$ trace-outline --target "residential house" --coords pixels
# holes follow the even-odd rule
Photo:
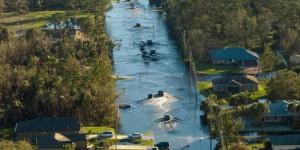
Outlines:
[[[277,102],[269,104],[269,112],[265,113],[263,116],[262,120],[265,122],[280,122],[294,120],[292,119],[298,120],[300,119],[300,115],[297,113],[295,113],[288,111],[288,106],[290,102],[283,100],[278,100]]]
[[[51,43],[55,43],[60,42],[65,38],[71,38],[82,41],[89,41],[90,39],[87,35],[83,33],[78,29],[58,29],[54,30],[46,30],[46,35],[50,37],[51,39]]]
[[[259,58],[258,54],[252,51],[244,49],[245,48],[225,48],[227,49],[215,50],[209,51],[208,54],[213,64],[235,64],[239,66],[240,67],[257,67],[259,62]]]
[[[53,135],[54,133],[69,134],[75,134],[80,133],[80,124],[78,120],[74,118],[36,118],[38,119],[34,119],[22,122],[17,123],[14,130],[17,139],[32,140],[38,140],[40,136],[47,135]]]
[[[272,146],[272,150],[299,150],[300,148],[300,134],[290,134],[288,135],[274,136],[270,136],[270,141]]]
[[[239,75],[237,76],[226,76],[212,80],[213,91],[216,92],[236,93],[239,93],[245,91],[256,91],[260,89],[258,89],[258,85],[259,81],[253,76],[249,75]]]
[[[72,144],[73,142],[76,146],[76,149],[86,149],[87,147],[87,141],[86,134],[67,134],[55,133],[52,135],[45,135],[40,137],[37,143],[38,149],[43,150],[63,150],[63,146],[67,144]]]

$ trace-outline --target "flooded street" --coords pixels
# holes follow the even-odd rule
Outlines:
[[[148,0],[135,0],[132,5],[128,2],[113,3],[114,9],[107,13],[107,29],[110,36],[117,45],[114,51],[114,71],[116,76],[124,76],[127,78],[118,81],[118,92],[122,93],[116,104],[129,104],[133,106],[129,109],[125,109],[119,110],[121,115],[120,127],[119,134],[127,134],[135,132],[146,133],[153,131],[156,143],[164,141],[169,141],[172,149],[180,149],[186,146],[186,149],[209,149],[208,128],[201,125],[199,118],[202,112],[199,111],[199,106],[195,104],[195,91],[190,91],[189,78],[189,70],[184,63],[176,42],[171,36],[165,21],[164,13],[160,11],[156,11],[156,7],[149,4]],[[158,53],[159,61],[152,61],[148,64],[145,63],[139,49],[139,44],[141,40],[152,40],[154,44],[144,47],[148,52],[153,49]],[[145,99],[149,96],[147,95],[159,91],[164,91],[166,96],[161,98]],[[165,113],[175,117],[174,121],[166,123],[159,120]],[[142,28],[133,28],[137,23],[141,24]],[[198,95],[198,103],[204,98]]]

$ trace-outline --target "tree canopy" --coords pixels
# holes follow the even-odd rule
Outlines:
[[[164,6],[165,6],[167,14],[167,19],[174,34],[179,40],[182,36],[183,29],[188,37],[188,41],[193,51],[194,56],[203,59],[205,58],[208,50],[217,49],[230,46],[240,46],[260,53],[264,52],[266,46],[270,44],[270,49],[275,50],[284,50],[287,54],[292,53],[299,52],[300,48],[299,28],[300,18],[300,0],[294,0],[290,1],[282,0],[230,0],[232,1],[224,0],[167,0]]]

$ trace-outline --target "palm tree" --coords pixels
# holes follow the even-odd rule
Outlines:
[[[250,93],[247,91],[245,92],[241,92],[239,95],[239,104],[241,105],[243,113],[244,111],[245,113],[245,106],[247,109],[247,104],[251,103]]]
[[[261,124],[262,117],[267,111],[268,113],[268,107],[267,103],[263,103],[257,102],[258,103],[254,103],[250,108],[250,110],[251,114],[255,115]]]

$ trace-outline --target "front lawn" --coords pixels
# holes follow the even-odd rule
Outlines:
[[[251,96],[250,94],[250,97],[255,100],[258,99],[263,99],[267,98],[267,95],[266,86],[265,86],[261,84],[258,85],[259,90],[257,91],[250,92]]]
[[[242,73],[245,71],[236,66],[231,65],[213,64],[212,64],[210,60],[202,61],[200,61],[200,60],[195,62],[196,64],[197,73],[200,74],[208,75],[215,74],[227,74]]]

